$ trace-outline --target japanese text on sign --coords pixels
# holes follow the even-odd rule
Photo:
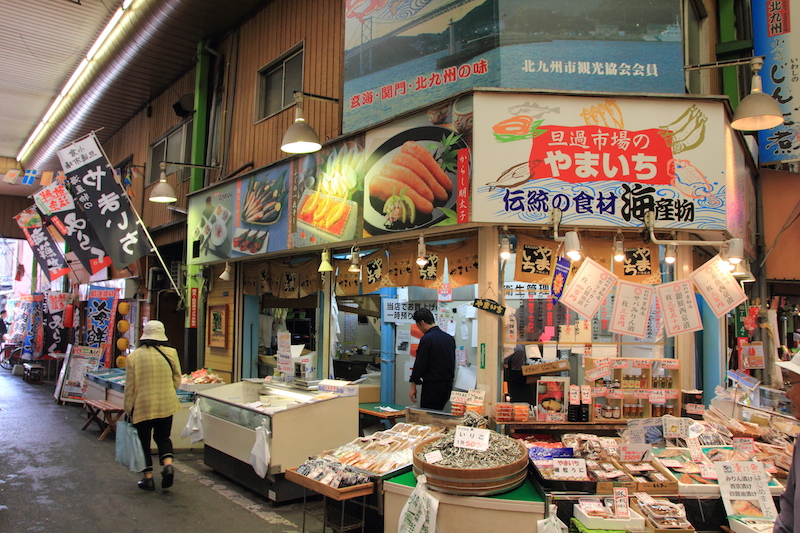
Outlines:
[[[753,461],[749,462],[719,462],[715,463],[721,493],[728,515],[735,516],[761,516],[774,519],[778,514],[767,484],[767,476],[761,463]],[[746,502],[748,505],[733,504],[740,501]]]
[[[604,299],[616,284],[618,277],[590,258],[586,258],[559,300],[565,305],[586,318],[591,319]]]
[[[585,459],[573,458],[553,458],[553,478],[556,479],[583,478],[587,478],[586,464]]]
[[[654,288],[644,285],[620,280],[617,285],[617,291],[613,309],[610,330],[616,333],[638,337],[645,337],[654,292]]]
[[[702,323],[693,288],[689,280],[681,280],[660,285],[656,289],[667,335],[673,336],[703,329]]]
[[[487,451],[490,439],[490,430],[459,425],[456,428],[454,439],[454,447],[470,449],[480,451]]]
[[[741,303],[746,300],[746,296],[740,284],[727,268],[719,256],[715,256],[698,269],[691,273],[690,278],[706,300],[711,309],[717,317],[721,317]]]

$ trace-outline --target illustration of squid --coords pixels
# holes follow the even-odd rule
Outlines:
[[[671,124],[659,127],[659,133],[665,140],[675,154],[690,150],[699,146],[704,140],[706,127],[707,117],[696,105],[692,105],[679,117]]]
[[[611,127],[620,129],[624,129],[624,121],[621,110],[615,100],[609,99],[602,103],[583,110],[580,115],[584,120],[587,125],[593,125]]]
[[[713,187],[708,181],[704,174],[687,160],[672,159],[669,163],[667,170],[673,177],[671,185],[677,189],[683,194],[694,199],[705,199],[709,207],[715,208],[721,206],[722,202],[719,197],[713,194]]]

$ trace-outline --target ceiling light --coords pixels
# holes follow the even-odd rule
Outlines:
[[[160,180],[151,191],[149,198],[149,201],[157,203],[171,203],[177,201],[177,197],[175,192],[171,185],[166,180],[166,164],[162,161],[161,164]]]
[[[281,150],[287,153],[296,154],[310,153],[315,152],[321,149],[321,145],[319,137],[315,131],[305,120],[302,106],[304,99],[338,102],[338,99],[296,91],[294,95],[296,106],[294,123],[288,128],[283,137],[281,146]]]
[[[224,281],[230,281],[231,277],[231,269],[230,265],[227,261],[226,264],[224,271],[220,274],[219,279],[223,280]]]
[[[615,237],[613,249],[614,254],[613,258],[615,262],[622,262],[626,259],[625,255],[624,244],[621,232],[619,230],[617,233],[617,237]]]
[[[511,251],[510,240],[508,236],[504,236],[501,240],[500,249],[500,257],[504,260],[508,260],[511,256]]]
[[[676,261],[676,245],[671,243],[666,245],[666,248],[664,261],[668,264],[674,264]]]
[[[359,249],[355,246],[351,248],[351,252],[350,259],[351,263],[348,268],[348,272],[353,273],[357,273],[361,272],[360,261]]]
[[[580,242],[578,234],[576,231],[570,231],[565,234],[564,241],[565,254],[573,261],[579,261],[582,257],[580,249]]]
[[[419,237],[417,254],[416,263],[419,267],[423,267],[427,265],[428,261],[426,247],[424,240],[424,238],[421,234]]]
[[[728,241],[728,261],[735,265],[741,262],[743,258],[744,253],[743,246],[743,240],[739,238],[733,238]]]
[[[321,256],[321,262],[317,272],[330,272],[334,270],[330,262],[330,255],[328,249],[323,249]]]
[[[737,107],[730,126],[736,130],[749,131],[756,131],[774,128],[784,122],[784,116],[776,100],[771,96],[764,93],[762,89],[762,82],[759,72],[763,65],[763,58],[757,56],[751,60],[750,65],[753,74],[750,94],[743,98]]]

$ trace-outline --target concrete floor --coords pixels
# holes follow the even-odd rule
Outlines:
[[[302,524],[302,501],[273,506],[264,498],[217,474],[203,463],[202,452],[177,453],[175,459],[176,473],[174,486],[168,492],[160,489],[160,469],[156,466],[157,491],[153,493],[139,490],[136,483],[140,477],[114,461],[115,445],[113,436],[99,442],[99,430],[94,424],[85,431],[80,430],[87,418],[82,406],[77,404],[60,405],[53,398],[55,383],[29,384],[5,369],[0,369],[0,532],[110,532],[127,533],[150,532],[299,532]],[[319,531],[322,525],[308,523],[307,531]]]

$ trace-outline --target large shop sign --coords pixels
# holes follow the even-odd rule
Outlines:
[[[724,135],[724,109],[721,102],[680,99],[649,99],[494,93],[474,94],[473,222],[549,224],[553,210],[562,210],[561,224],[606,227],[643,227],[646,212],[653,210],[658,228],[726,230],[730,199],[738,196],[730,190],[736,186],[726,156],[731,152]]]

